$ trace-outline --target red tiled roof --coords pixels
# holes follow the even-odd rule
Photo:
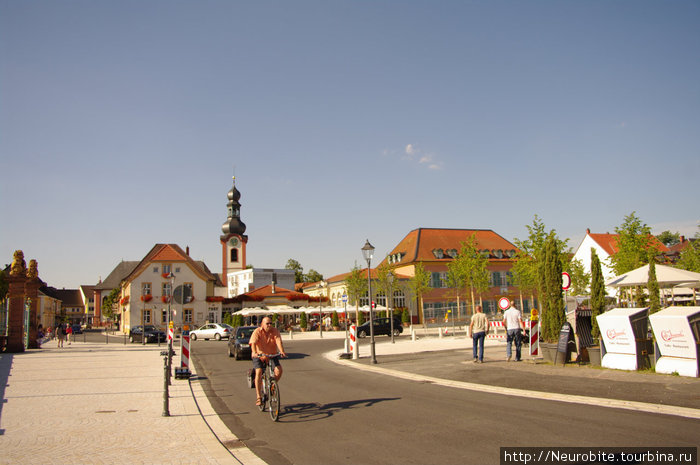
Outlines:
[[[419,228],[408,233],[388,255],[403,254],[399,264],[420,261],[452,260],[453,258],[446,254],[441,260],[435,256],[433,251],[437,249],[447,250],[454,249],[459,253],[462,243],[475,235],[477,246],[480,250],[500,250],[504,252],[512,250],[518,251],[516,246],[492,230],[468,229],[453,229]],[[503,259],[509,259],[505,254]]]
[[[587,234],[606,251],[609,255],[613,255],[618,252],[617,241],[619,236],[618,234],[602,233],[589,233]],[[650,245],[655,247],[660,252],[667,252],[670,250],[654,236],[650,234],[649,239]]]
[[[242,294],[243,298],[261,299],[275,297],[287,298],[289,300],[300,299],[306,299],[309,297],[305,294],[277,286],[275,286],[275,293],[272,292],[272,286],[271,284],[253,290],[247,293]]]

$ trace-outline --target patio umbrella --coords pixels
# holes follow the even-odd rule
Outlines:
[[[254,307],[250,308],[246,308],[240,311],[234,313],[242,316],[261,315],[268,315],[272,314],[272,312],[266,309],[259,307]]]
[[[656,265],[656,275],[659,287],[664,288],[672,287],[683,283],[687,287],[700,287],[700,273],[693,272],[663,265]],[[618,276],[606,282],[606,286],[615,287],[623,287],[646,286],[648,282],[649,264]]]

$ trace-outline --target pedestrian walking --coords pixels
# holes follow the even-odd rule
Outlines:
[[[67,324],[66,327],[66,339],[69,346],[71,343],[71,341],[73,333],[72,325],[71,324]]]
[[[516,361],[521,361],[522,330],[524,327],[520,312],[513,304],[509,309],[504,312],[503,319],[503,324],[506,328],[507,332],[506,361],[510,362],[512,358],[512,345],[514,342],[516,349]]]
[[[473,341],[473,359],[474,363],[483,363],[484,347],[486,334],[489,332],[489,324],[488,319],[484,313],[481,306],[477,304],[476,309],[476,313],[472,316],[469,328]]]
[[[56,333],[57,343],[57,347],[59,348],[63,348],[64,346],[64,340],[66,336],[66,330],[64,325],[63,324],[59,324],[56,328],[55,333]]]

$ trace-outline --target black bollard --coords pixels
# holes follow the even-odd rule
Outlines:
[[[160,355],[164,357],[164,382],[163,405],[163,411],[162,416],[166,417],[170,416],[169,409],[169,390],[168,386],[169,382],[168,377],[169,379],[168,372],[168,351],[161,351]]]

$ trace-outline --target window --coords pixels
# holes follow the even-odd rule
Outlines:
[[[171,283],[168,281],[162,283],[162,296],[171,296]]]
[[[499,271],[495,271],[491,273],[492,286],[495,287],[499,287],[503,285],[504,284],[502,281],[501,274]]]
[[[446,287],[447,272],[432,272],[431,275],[430,286],[434,288],[442,288]]]
[[[167,310],[163,309],[161,313],[162,313],[161,318],[161,324],[167,324]]]
[[[217,313],[218,315],[218,309],[216,308],[210,308],[208,314],[208,321],[213,322],[218,322]]]
[[[181,269],[180,271],[180,267],[176,267],[175,269],[175,273],[180,273]]]
[[[171,265],[167,264],[168,265],[164,264],[162,266],[162,274],[166,274],[166,275],[171,273]]]
[[[193,310],[191,309],[184,309],[183,316],[183,323],[191,324],[193,321]]]
[[[183,297],[184,303],[188,303],[192,301],[193,299],[193,283],[189,282],[187,283],[183,283]]]
[[[151,295],[151,283],[149,282],[147,283],[142,283],[141,295]]]
[[[238,262],[238,249],[236,248],[232,248],[230,252],[230,262],[234,263],[237,262]]]
[[[143,318],[144,324],[151,324],[151,310],[144,310],[143,313]]]
[[[405,301],[405,297],[402,290],[396,290],[395,292],[394,290],[393,304],[393,308],[399,307],[400,308],[405,308],[406,306]]]
[[[159,267],[155,266],[153,269],[154,274],[155,273],[158,273],[159,271]]]

